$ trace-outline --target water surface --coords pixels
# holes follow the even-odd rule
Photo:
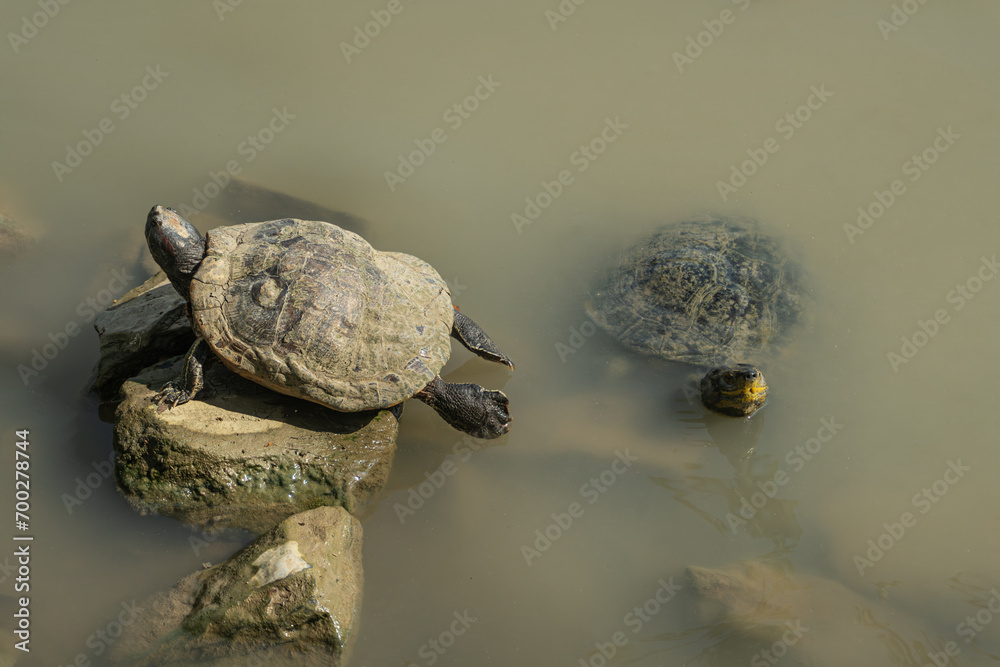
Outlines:
[[[658,3],[402,2],[368,42],[356,37],[386,13],[386,3],[133,3],[108,1],[66,4],[28,39],[8,39],[2,61],[1,204],[42,238],[35,251],[5,262],[0,282],[4,460],[13,465],[14,430],[30,429],[32,445],[32,651],[25,664],[68,664],[81,654],[99,665],[106,644],[97,635],[122,609],[209,562],[219,562],[245,543],[236,539],[191,543],[192,531],[169,519],[135,514],[109,480],[89,491],[76,488],[111,455],[111,430],[82,392],[96,357],[93,306],[142,281],[140,226],[153,203],[200,208],[230,174],[367,219],[375,247],[413,253],[439,268],[462,310],[477,320],[518,364],[513,376],[456,348],[448,379],[501,387],[510,396],[515,423],[509,436],[471,453],[460,436],[421,404],[406,407],[390,489],[363,517],[366,597],[352,665],[602,665],[601,646],[620,665],[748,664],[761,646],[728,625],[699,619],[681,593],[642,618],[629,615],[692,565],[715,567],[761,558],[834,583],[818,592],[817,606],[841,610],[838,623],[815,624],[794,649],[833,662],[828,648],[878,630],[847,618],[861,611],[886,628],[857,664],[920,664],[955,641],[954,665],[992,664],[1000,648],[1000,624],[983,621],[970,638],[965,618],[989,606],[997,572],[996,395],[999,233],[994,192],[998,136],[997,6],[986,2],[772,2]],[[791,246],[811,275],[816,304],[811,322],[766,370],[773,397],[749,432],[735,433],[683,397],[684,367],[631,357],[600,333],[583,337],[583,296],[620,251],[659,225],[704,212],[754,216]],[[412,515],[398,509],[447,458],[457,469]],[[17,371],[71,324],[80,329],[37,376]],[[16,0],[0,9],[3,32],[20,33],[40,5]],[[744,525],[729,519],[781,472],[785,481]],[[0,556],[5,595],[12,594],[11,557]],[[553,528],[574,502],[582,509],[570,526]],[[204,231],[219,222],[197,212],[191,220]],[[891,530],[908,511],[913,519],[898,538]]]

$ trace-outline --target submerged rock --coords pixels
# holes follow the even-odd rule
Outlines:
[[[748,560],[720,569],[687,567],[687,588],[697,596],[703,620],[710,622],[710,634],[725,636],[722,641],[714,644],[707,664],[733,664],[737,661],[770,665],[781,656],[789,664],[806,664],[818,666],[908,664],[918,665],[931,664],[926,634],[915,621],[878,599],[871,599],[835,581],[815,576],[792,574],[776,564]]]
[[[35,244],[37,240],[36,235],[10,216],[0,210],[0,258],[8,258],[23,252]]]
[[[122,298],[118,304],[101,314],[94,324],[100,335],[101,353],[92,387],[101,397],[117,396],[114,437],[118,483],[138,509],[167,515],[198,526],[242,528],[259,534],[290,514],[321,505],[341,505],[354,512],[384,487],[394,456],[398,422],[389,411],[344,413],[272,391],[234,374],[219,362],[207,366],[204,391],[195,400],[159,413],[152,399],[165,383],[180,376],[184,353],[194,338],[179,294],[161,277],[154,277]]]
[[[255,664],[341,665],[356,631],[363,585],[361,550],[362,529],[360,523],[342,508],[322,507],[290,517],[221,564],[185,577],[176,586],[141,603],[139,614],[112,649],[111,663],[139,667],[175,664],[244,665],[252,655]]]

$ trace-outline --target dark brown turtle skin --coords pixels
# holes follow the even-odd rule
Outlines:
[[[763,233],[756,220],[708,216],[665,227],[626,251],[621,260],[591,294],[585,309],[597,325],[625,346],[646,355],[712,368],[701,382],[703,404],[712,410],[734,416],[749,416],[764,404],[768,388],[758,367],[738,362],[761,358],[783,342],[803,314],[806,297],[802,270],[775,239]]]
[[[475,385],[446,383],[437,376],[450,354],[451,336],[481,357],[513,367],[512,363],[474,322],[454,309],[446,283],[429,264],[407,254],[377,251],[356,234],[326,222],[286,219],[217,228],[203,237],[174,210],[157,205],[147,217],[146,236],[150,251],[188,304],[193,327],[199,338],[188,353],[183,379],[164,388],[156,398],[160,405],[172,407],[192,399],[201,388],[202,364],[214,356],[238,374],[277,391],[345,411],[390,408],[413,396],[427,402],[450,424],[479,438],[496,438],[510,428],[507,396]]]

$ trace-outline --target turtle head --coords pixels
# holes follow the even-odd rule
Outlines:
[[[205,240],[193,226],[173,209],[161,206],[154,206],[148,214],[145,229],[145,237],[152,257],[167,275],[177,291],[187,300],[192,276],[205,255]]]
[[[762,373],[754,366],[747,364],[739,364],[731,366],[722,366],[711,369],[702,379],[700,385],[702,401],[707,408],[726,415],[741,417],[749,417],[764,404],[767,393],[767,385]]]

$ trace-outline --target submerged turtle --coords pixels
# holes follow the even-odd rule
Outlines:
[[[187,354],[182,378],[165,386],[155,399],[162,410],[191,400],[203,386],[203,364],[214,356],[235,372],[271,389],[346,412],[394,407],[412,396],[432,406],[451,426],[480,438],[497,438],[509,429],[508,399],[502,392],[487,390],[475,384],[451,384],[437,376],[450,354],[450,335],[480,357],[513,367],[512,363],[478,325],[453,307],[446,283],[428,263],[403,253],[375,251],[362,237],[329,223],[288,219],[223,227],[208,232],[205,238],[173,209],[156,205],[148,215],[145,232],[151,254],[186,301],[197,338]]]
[[[626,347],[647,355],[711,368],[700,382],[702,402],[711,410],[733,416],[750,416],[766,402],[767,386],[761,371],[747,362],[779,344],[802,314],[805,297],[802,271],[774,239],[761,232],[755,220],[711,216],[665,227],[627,251],[618,266],[611,271],[602,285],[592,292],[585,308],[596,324]]]

